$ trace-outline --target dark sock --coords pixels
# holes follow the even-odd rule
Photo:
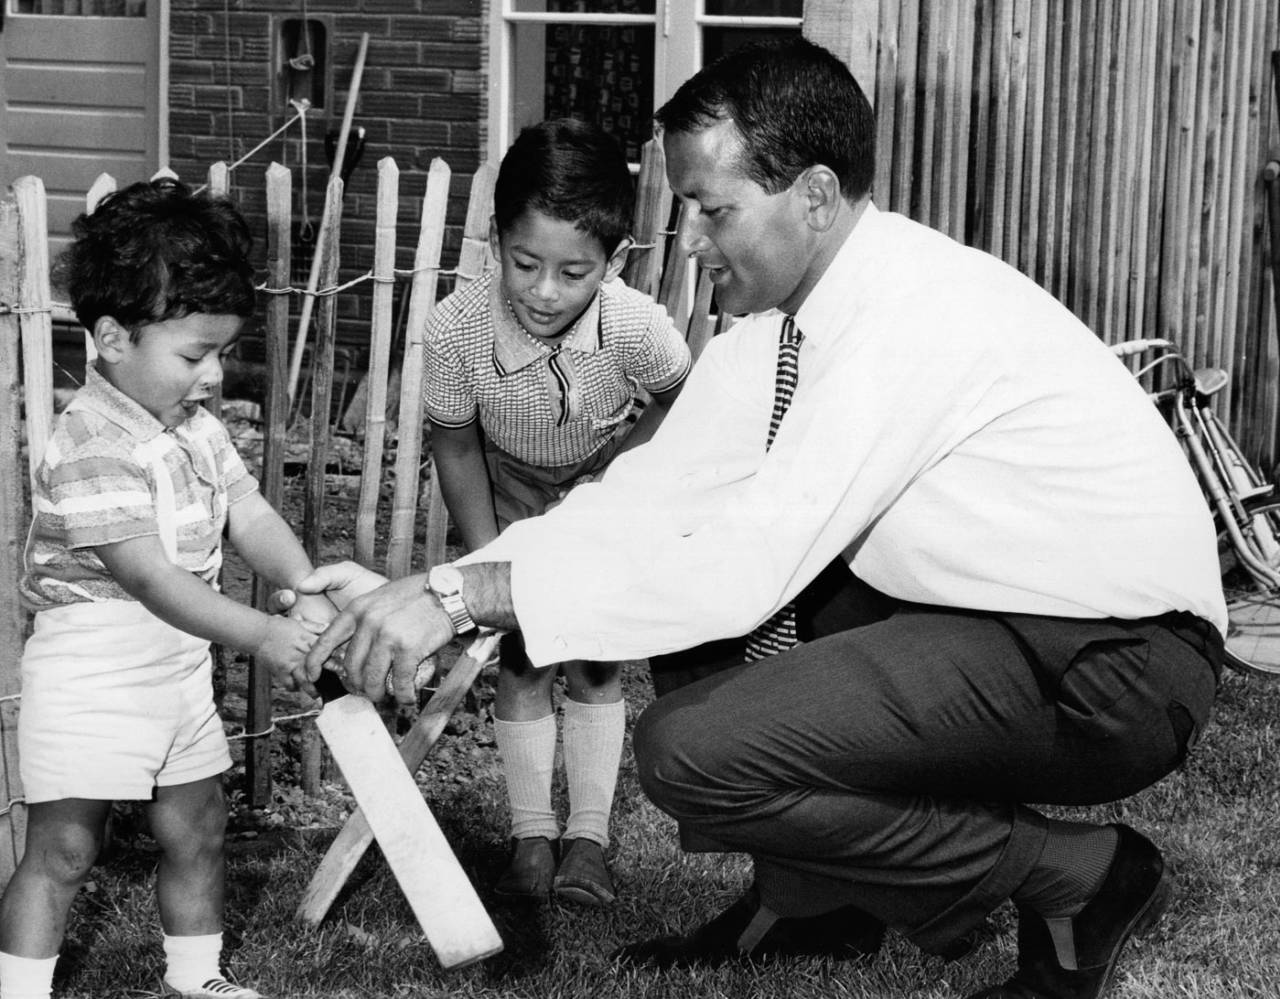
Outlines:
[[[1118,844],[1118,834],[1113,827],[1055,820],[1049,820],[1047,838],[1040,856],[1021,886],[1013,892],[1012,898],[1017,905],[1029,908],[1047,919],[1073,916],[1080,911],[1100,888],[1112,863]]]

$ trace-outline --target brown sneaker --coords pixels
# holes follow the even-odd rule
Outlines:
[[[556,868],[556,842],[540,836],[512,840],[513,854],[509,865],[494,886],[495,893],[501,896],[533,900],[546,900],[550,896]]]
[[[563,841],[563,859],[553,880],[553,888],[556,895],[565,900],[591,906],[606,906],[612,903],[616,897],[613,882],[604,858],[603,847],[594,841],[582,837]]]

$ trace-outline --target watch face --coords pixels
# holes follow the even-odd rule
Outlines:
[[[450,594],[459,593],[462,588],[462,574],[455,566],[447,564],[434,567],[430,572],[428,578],[428,583],[431,589],[439,594]]]

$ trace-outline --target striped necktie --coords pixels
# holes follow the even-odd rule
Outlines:
[[[779,340],[774,402],[766,446],[766,451],[771,447],[782,420],[791,404],[798,377],[798,357],[803,334],[796,328],[793,317],[787,316],[783,324]],[[795,602],[791,601],[751,632],[746,641],[745,658],[748,662],[762,659],[787,650],[798,644]]]

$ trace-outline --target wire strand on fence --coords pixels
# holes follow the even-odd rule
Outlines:
[[[295,115],[242,156],[227,166],[227,173],[230,174],[254,156],[267,145],[286,131],[302,118],[305,135],[305,116],[310,107],[310,102],[304,99],[289,102],[298,110]],[[207,183],[196,188],[194,193],[199,194],[209,188]]]
[[[255,290],[268,295],[296,295],[320,298],[333,296],[365,282],[388,284],[394,283],[398,279],[411,277],[421,272],[435,271],[444,276],[456,276],[472,282],[482,276],[454,268],[446,269],[436,265],[428,265],[418,268],[396,268],[392,277],[382,277],[370,271],[342,283],[313,291],[298,286],[271,287],[263,283],[255,286]],[[26,307],[0,301],[0,315],[24,315],[47,314],[62,311],[69,311],[73,308],[69,303],[53,302],[46,306]]]
[[[241,725],[241,731],[227,734],[226,738],[230,741],[249,740],[266,737],[274,733],[280,725],[288,722],[305,720],[319,715],[321,709],[312,709],[304,712],[280,716],[274,716],[269,719],[270,723],[266,729],[256,732],[247,732]],[[0,696],[0,703],[21,701],[22,697],[21,693]],[[7,808],[0,808],[0,815],[4,814]],[[10,806],[15,802],[11,801]],[[14,799],[20,801],[24,799]]]

